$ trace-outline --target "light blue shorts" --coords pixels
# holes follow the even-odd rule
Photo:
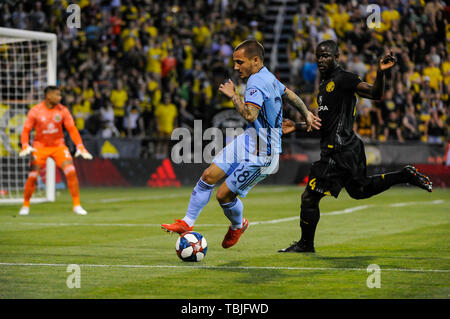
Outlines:
[[[246,135],[240,135],[226,146],[220,153],[215,156],[213,163],[223,170],[226,174],[228,176],[225,181],[230,190],[234,193],[242,197],[246,196],[250,189],[254,187],[259,182],[265,179],[268,175],[276,173],[278,169],[279,154],[275,154],[272,156],[257,156],[248,151],[249,147],[248,141]]]

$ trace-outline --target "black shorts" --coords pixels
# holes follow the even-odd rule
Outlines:
[[[310,190],[321,193],[325,195],[331,195],[337,198],[342,188],[355,187],[360,187],[364,186],[368,183],[365,152],[363,142],[358,138],[353,144],[344,147],[343,151],[337,152],[323,152],[319,161],[314,162],[311,168],[307,188]]]

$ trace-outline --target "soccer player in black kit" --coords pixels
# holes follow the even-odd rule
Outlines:
[[[393,185],[404,183],[415,185],[431,192],[432,184],[428,177],[418,172],[414,166],[407,166],[399,171],[367,177],[365,152],[363,143],[353,130],[353,124],[356,112],[356,94],[364,98],[379,100],[383,96],[385,79],[384,72],[394,66],[395,58],[391,53],[382,58],[379,62],[376,79],[373,85],[362,81],[356,74],[344,71],[338,64],[339,52],[337,44],[331,40],[320,42],[316,49],[316,58],[320,75],[319,93],[317,97],[318,109],[318,115],[321,120],[320,160],[313,163],[310,171],[308,183],[301,197],[301,207],[300,218],[301,238],[286,248],[279,250],[279,252],[315,252],[314,243],[315,230],[320,218],[319,202],[326,195],[331,195],[337,198],[343,187],[353,199],[364,199],[380,193],[388,189]],[[296,123],[286,119],[283,123],[283,134],[287,134],[302,128],[302,123]]]

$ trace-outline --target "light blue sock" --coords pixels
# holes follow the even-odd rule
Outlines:
[[[221,204],[221,206],[226,216],[231,222],[231,228],[234,230],[242,227],[243,211],[243,205],[240,199],[236,197],[237,198],[233,201],[229,203]]]
[[[197,183],[191,195],[186,215],[183,219],[189,226],[193,226],[200,213],[204,206],[209,202],[213,189],[215,185],[211,185],[207,183],[200,179]]]

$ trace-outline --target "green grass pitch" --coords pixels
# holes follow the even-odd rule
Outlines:
[[[250,226],[237,245],[226,250],[220,246],[228,226],[228,221],[213,196],[201,214],[194,229],[207,237],[208,251],[204,261],[197,263],[183,263],[175,253],[176,235],[163,232],[159,225],[184,216],[192,187],[161,189],[139,188],[81,188],[83,207],[90,213],[86,216],[78,216],[71,213],[71,199],[68,191],[61,191],[55,203],[32,204],[29,216],[17,216],[20,205],[0,205],[0,298],[66,298],[229,299],[389,298],[429,298],[448,299],[450,295],[450,189],[436,189],[431,194],[414,187],[396,187],[370,199],[357,201],[352,199],[343,191],[338,199],[326,197],[321,204],[321,217],[316,236],[316,254],[281,254],[276,251],[299,239],[299,211],[300,197],[303,187],[257,185],[244,200],[244,216],[249,219]],[[69,288],[66,281],[73,273],[66,271],[69,264],[79,265],[80,288]],[[376,273],[366,271],[372,263],[379,266],[379,288],[368,288],[368,277]]]

